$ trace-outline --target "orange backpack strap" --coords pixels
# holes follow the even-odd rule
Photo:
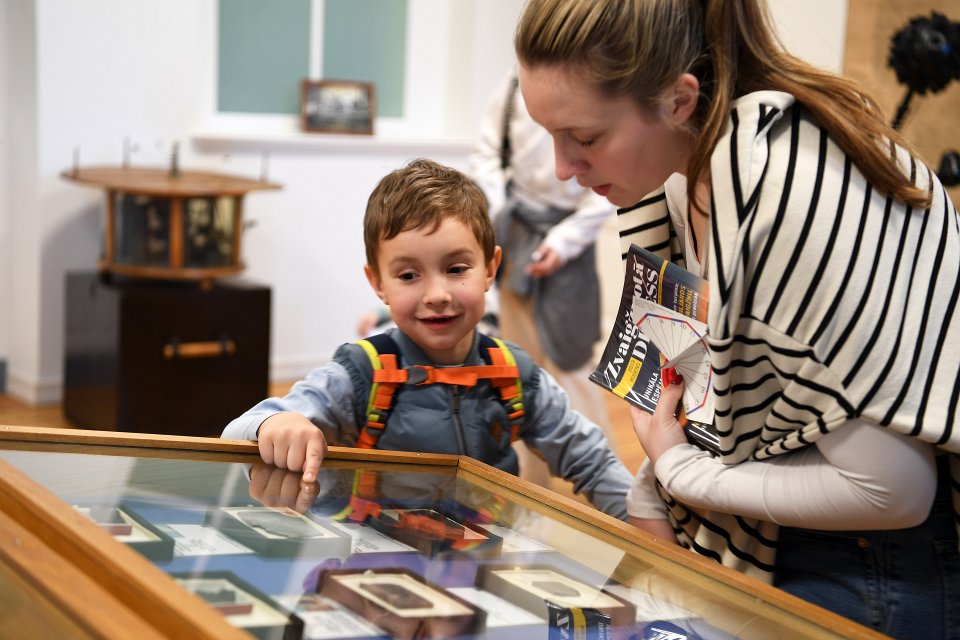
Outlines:
[[[486,364],[474,366],[450,367],[437,367],[416,365],[402,369],[398,367],[399,348],[394,340],[386,333],[358,341],[371,362],[372,372],[372,382],[365,414],[367,423],[362,427],[356,444],[357,448],[373,449],[382,435],[399,385],[404,384],[420,385],[437,383],[473,387],[481,379],[489,380],[498,393],[507,410],[510,427],[511,442],[518,438],[524,415],[522,387],[518,364],[506,344],[498,339],[480,334],[480,353]]]
[[[388,414],[392,405],[397,386],[401,382],[396,374],[401,372],[397,367],[397,355],[399,350],[394,340],[385,333],[358,342],[370,360],[373,371],[373,378],[366,410],[366,424],[362,427],[356,444],[356,448],[371,449],[375,447],[385,427]]]
[[[506,408],[510,425],[511,442],[517,440],[524,418],[523,391],[518,365],[512,353],[504,342],[497,338],[481,335],[481,348],[494,366],[508,366],[512,368],[513,373],[512,377],[502,377],[491,380],[491,385],[497,389]]]
[[[351,495],[348,505],[340,512],[332,517],[338,521],[348,520],[356,522],[365,522],[369,517],[378,518],[382,512],[382,505],[376,500],[379,496],[379,472],[367,469],[358,469],[355,473]]]

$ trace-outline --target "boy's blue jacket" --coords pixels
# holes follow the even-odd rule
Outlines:
[[[483,379],[472,387],[439,384],[398,386],[384,434],[379,438],[378,449],[466,455],[516,475],[518,468],[516,455],[511,447],[506,410],[496,389]],[[567,396],[550,375],[534,364],[528,354],[512,343],[507,343],[520,369],[525,414],[520,437],[544,456],[552,474],[573,482],[575,492],[582,493],[599,509],[619,519],[626,518],[625,498],[634,478],[611,451],[600,428],[569,407]],[[283,398],[267,398],[227,425],[221,437],[242,440],[256,439],[259,425],[273,414],[289,411],[303,414],[323,431],[329,445],[353,446],[364,423],[372,377],[370,359],[359,345],[351,343],[339,347],[331,364],[315,369]],[[415,343],[397,329],[388,331],[400,349],[398,366],[402,368],[417,364],[434,366]],[[473,347],[464,365],[485,365],[478,351],[479,335],[475,335]]]

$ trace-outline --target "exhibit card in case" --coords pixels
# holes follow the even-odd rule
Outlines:
[[[486,616],[484,611],[445,589],[430,583],[411,571],[400,568],[383,568],[385,569],[329,570],[319,573],[316,591],[320,595],[334,599],[386,631],[394,638],[447,638],[476,632],[483,628]]]
[[[346,558],[351,553],[351,536],[344,531],[310,513],[301,514],[291,509],[278,509],[251,506],[247,507],[224,507],[207,512],[207,523],[260,555],[275,557],[313,556]]]
[[[618,627],[631,627],[635,622],[635,608],[633,604],[603,589],[577,580],[546,565],[513,566],[509,565],[485,565],[479,567],[476,580],[477,586],[521,607],[545,619],[551,618],[550,604],[563,609],[593,610],[609,617],[611,624]]]
[[[173,557],[175,543],[171,536],[152,524],[129,505],[121,504],[119,505],[74,505],[75,509],[88,517],[109,533],[118,541],[128,545],[149,559],[158,562],[170,561]]]
[[[709,368],[705,339],[708,302],[708,281],[635,245],[631,245],[627,257],[624,283],[617,315],[599,363],[589,377],[592,381],[641,409],[651,413],[655,410],[661,387],[661,366],[672,359],[665,356],[650,337],[655,331],[662,347],[675,349],[673,365],[684,375],[685,390],[683,406],[692,409],[689,416],[682,412],[679,418],[689,439],[696,444],[716,452],[720,448],[712,417],[712,372]],[[688,357],[694,357],[687,371],[675,363],[684,361]],[[710,419],[705,421],[692,419],[698,412]]]
[[[367,520],[370,526],[390,537],[417,550],[422,554],[430,557],[445,552],[457,552],[481,555],[498,555],[502,546],[502,539],[492,532],[477,525],[457,519],[451,515],[435,509],[385,509],[379,517]]]
[[[196,573],[176,573],[171,575],[180,585],[198,597],[221,614],[232,624],[263,640],[300,640],[303,636],[304,625],[302,620],[281,604],[231,572],[223,571],[211,571]]]
[[[303,640],[343,640],[348,638],[352,640],[383,639],[391,638],[387,632],[332,599],[313,593],[307,593],[300,595],[276,596],[276,600],[293,611],[304,623]]]

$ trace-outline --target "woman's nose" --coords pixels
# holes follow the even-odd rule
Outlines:
[[[584,171],[587,164],[580,159],[576,150],[572,149],[570,144],[556,138],[554,139],[555,165],[557,178],[562,181],[568,180],[576,176]]]

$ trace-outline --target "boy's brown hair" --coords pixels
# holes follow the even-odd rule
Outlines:
[[[461,172],[427,159],[417,159],[383,177],[369,197],[364,218],[364,235],[367,263],[374,272],[379,274],[377,259],[381,242],[395,237],[401,232],[425,228],[429,234],[434,232],[446,218],[454,218],[470,228],[483,250],[486,262],[494,258],[495,242],[494,232],[488,213],[486,200],[479,188]]]

